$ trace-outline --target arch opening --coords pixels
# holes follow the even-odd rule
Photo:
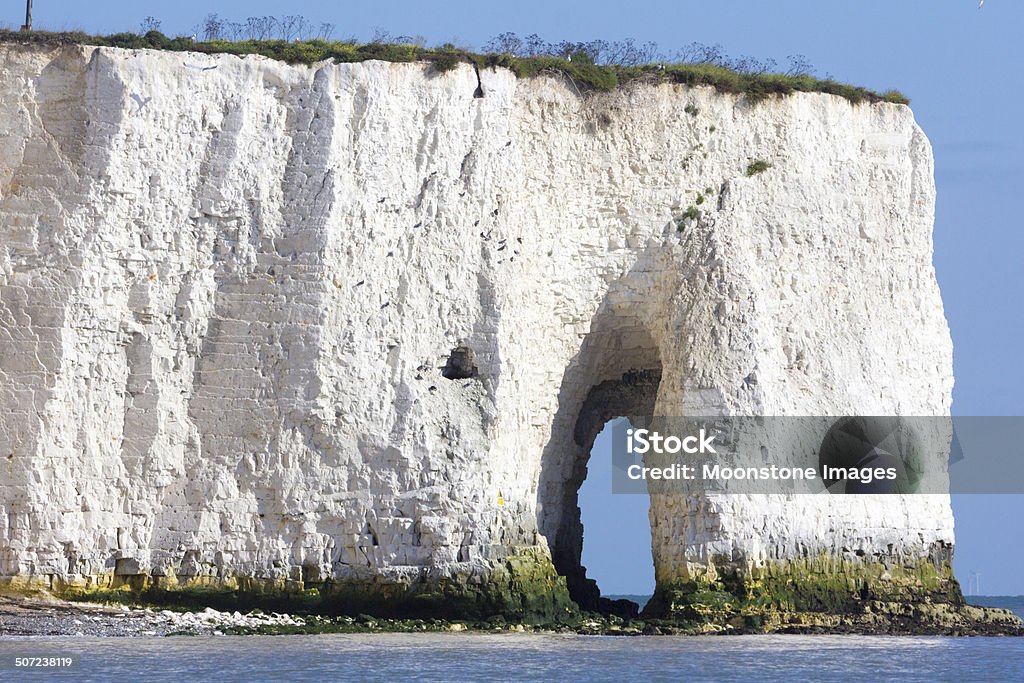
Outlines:
[[[632,424],[628,418],[613,418],[605,425],[595,440],[587,466],[588,474],[579,491],[579,505],[584,532],[581,564],[588,578],[596,581],[600,591],[600,611],[631,616],[638,607],[641,611],[654,592],[655,586],[649,494],[612,493],[612,465],[613,434],[617,432],[619,438]],[[607,603],[604,600],[625,600],[629,602]]]

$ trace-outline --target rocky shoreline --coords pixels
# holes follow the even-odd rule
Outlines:
[[[929,635],[994,635],[1024,636],[1019,620],[1006,610],[968,606],[970,622],[951,618],[940,620],[934,615],[906,614],[904,620],[867,615],[805,615],[759,628],[745,627],[739,624],[705,624],[687,627],[658,620],[626,619],[615,616],[587,614],[558,625],[538,625],[509,622],[500,617],[478,622],[454,621],[439,619],[384,619],[368,615],[350,616],[302,615],[253,610],[246,613],[222,611],[210,608],[199,611],[169,610],[140,605],[93,604],[45,598],[0,596],[0,638],[21,636],[114,637],[233,635],[276,635],[333,633],[416,632],[464,632],[574,633],[582,635],[624,636],[657,635],[725,635],[760,632],[808,634]]]
[[[222,633],[227,629],[247,629],[254,630],[304,626],[302,617],[273,613],[267,614],[258,611],[245,615],[208,609],[201,612],[185,612],[124,605],[101,605],[49,599],[0,596],[0,636],[121,636],[212,635]]]

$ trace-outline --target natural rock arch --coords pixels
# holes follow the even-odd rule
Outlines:
[[[597,583],[588,577],[581,561],[584,532],[578,500],[579,490],[587,475],[587,467],[594,441],[607,422],[618,417],[653,414],[663,367],[659,347],[634,308],[627,314],[605,304],[595,316],[580,351],[565,372],[551,439],[543,451],[538,487],[537,515],[539,531],[547,540],[556,571],[566,579],[570,596],[582,609],[608,611],[612,606],[602,601]]]

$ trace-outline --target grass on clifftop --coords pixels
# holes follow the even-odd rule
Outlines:
[[[438,73],[453,69],[461,62],[475,64],[478,68],[506,67],[523,79],[546,73],[560,73],[571,78],[580,90],[610,91],[623,84],[637,80],[711,86],[724,93],[743,94],[753,103],[775,95],[786,95],[796,92],[820,92],[840,96],[852,102],[885,102],[909,105],[909,99],[895,89],[882,93],[828,79],[821,79],[807,74],[757,73],[743,72],[712,63],[659,63],[637,66],[597,65],[580,53],[571,59],[555,56],[516,57],[509,54],[478,54],[449,45],[438,48],[427,48],[412,44],[370,43],[360,44],[348,41],[308,40],[291,42],[283,40],[197,41],[187,37],[169,38],[154,29],[144,34],[126,33],[98,36],[77,32],[28,32],[0,31],[0,42],[47,45],[75,44],[124,48],[198,52],[210,54],[259,55],[293,64],[310,64],[329,59],[339,62],[358,62],[372,60],[395,62],[429,61]]]

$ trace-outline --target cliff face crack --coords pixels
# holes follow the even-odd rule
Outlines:
[[[479,66],[473,61],[473,66],[477,79],[477,86],[473,94],[473,98],[483,98],[485,95],[483,87],[482,82]]]

